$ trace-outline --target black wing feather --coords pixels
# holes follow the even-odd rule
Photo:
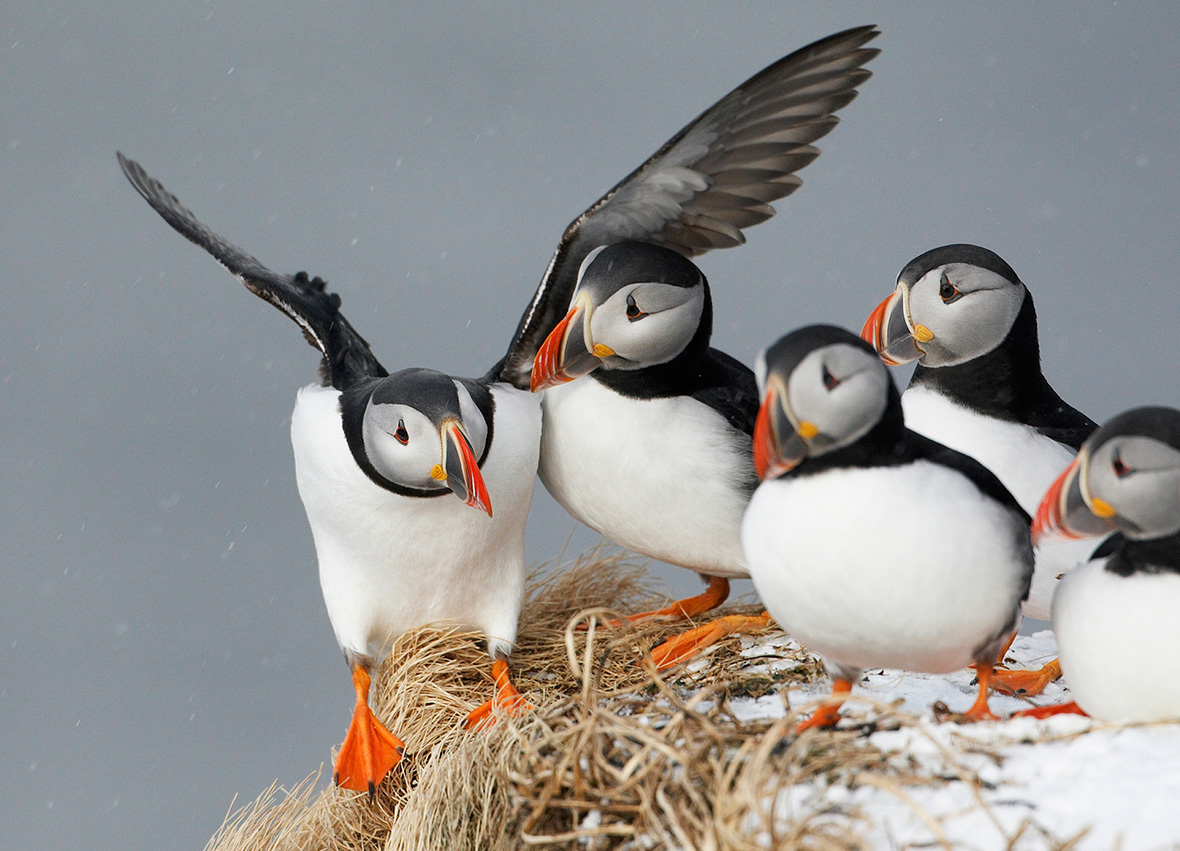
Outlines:
[[[309,343],[324,355],[325,382],[341,391],[363,379],[384,376],[388,374],[372,353],[368,343],[355,331],[340,311],[340,296],[326,291],[326,282],[318,277],[310,278],[306,272],[289,275],[277,273],[267,268],[256,259],[206,227],[157,180],[153,178],[136,162],[117,152],[119,163],[128,180],[153,209],[177,232],[209,253],[253,293],[281,310],[299,325]]]
[[[820,152],[812,144],[839,123],[833,113],[848,104],[871,73],[862,67],[880,52],[863,46],[880,33],[870,25],[835,34],[792,53],[750,78],[695,119],[569,225],[514,336],[500,377],[522,388],[528,388],[533,356],[568,307],[582,260],[596,247],[630,238],[658,243],[692,257],[712,249],[736,246],[744,243],[743,229],[769,219],[775,212],[769,203],[791,194],[802,182],[795,172],[810,163]]]

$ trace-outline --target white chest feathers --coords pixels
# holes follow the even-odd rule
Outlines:
[[[1076,455],[1072,448],[1057,442],[1026,425],[998,420],[975,413],[940,394],[922,387],[915,387],[903,393],[902,402],[907,426],[913,430],[976,459],[995,474],[1030,516],[1034,515],[1045,492]],[[1054,541],[1037,548],[1035,575],[1024,610],[1026,616],[1048,620],[1051,600],[1060,576],[1087,560],[1095,545],[1094,541]]]
[[[467,506],[448,492],[429,498],[402,496],[379,487],[361,472],[347,446],[338,409],[339,391],[312,385],[300,390],[292,418],[292,436],[298,485],[315,541],[325,602],[338,640],[345,652],[380,659],[397,636],[411,627],[439,621],[474,627],[486,633],[491,653],[506,653],[515,639],[524,577],[523,537],[537,463],[540,433],[540,404],[527,393],[497,386],[493,388],[496,411],[493,443],[481,470],[492,502],[494,517]]]
[[[1030,515],[1034,513],[1047,489],[1077,454],[1074,450],[1044,435],[1027,425],[999,420],[978,414],[938,393],[922,387],[907,389],[901,398],[906,425],[913,430],[958,451],[973,457],[993,472]]]
[[[952,671],[997,651],[995,645],[1015,624],[1028,579],[1028,539],[1019,519],[980,492],[958,472],[921,460],[905,467],[834,470],[813,476],[766,481],[756,491],[744,520],[743,537],[751,576],[770,613],[804,646],[847,669],[892,667],[938,673]]]
[[[621,396],[589,377],[545,391],[540,476],[551,494],[571,515],[620,545],[635,552],[715,576],[742,577],[747,575],[740,539],[741,519],[749,497],[743,486],[753,475],[750,437],[732,428],[720,413],[687,396],[639,401]]]
[[[1075,700],[1088,713],[1100,719],[1122,722],[1180,720],[1180,678],[1174,676],[1180,654],[1180,575],[1170,572],[1119,576],[1103,569],[1105,559],[1084,564],[1062,580],[1051,611],[1064,678]]]

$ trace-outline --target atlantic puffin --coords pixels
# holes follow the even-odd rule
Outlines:
[[[813,143],[836,126],[835,112],[850,102],[870,73],[863,66],[879,52],[863,46],[879,33],[867,25],[836,34],[789,55],[743,83],[703,113],[568,226],[520,326],[500,377],[543,394],[544,423],[539,476],[569,514],[627,549],[699,572],[709,580],[705,593],[638,617],[694,617],[722,603],[729,593],[729,579],[748,575],[740,543],[740,518],[757,482],[750,459],[750,441],[757,409],[756,389],[750,368],[710,346],[712,308],[707,281],[689,257],[744,242],[743,230],[774,215],[772,203],[801,185],[796,172],[819,156]],[[731,630],[766,623],[764,617],[719,619],[658,648],[652,655],[660,667],[671,665]]]
[[[400,760],[405,746],[373,714],[367,704],[371,675],[401,633],[427,623],[441,621],[477,628],[486,636],[497,697],[470,713],[469,725],[486,723],[496,705],[512,713],[526,704],[508,677],[508,660],[515,640],[524,582],[523,536],[538,458],[541,408],[530,394],[497,380],[498,365],[480,379],[458,378],[428,369],[407,369],[388,374],[340,310],[341,301],[318,276],[278,274],[210,230],[138,164],[119,153],[119,164],[132,185],[170,226],[209,253],[253,292],[291,317],[322,356],[319,380],[298,391],[291,426],[298,487],[313,535],[325,603],[338,643],[351,670],[356,697],[352,720],[335,765],[335,781],[343,788],[370,793]]]
[[[1059,584],[1052,605],[1052,622],[1064,677],[1077,707],[1091,716],[1115,722],[1145,722],[1180,719],[1180,680],[1170,675],[1180,654],[1180,449],[1180,410],[1163,407],[1143,407],[1124,412],[1101,427],[1084,443],[1078,455],[1047,492],[1033,522],[1034,542],[1062,537],[1088,539],[1116,532],[1121,533],[1097,551],[1094,558],[1066,575]],[[1027,713],[1042,715],[1072,707],[1068,704]]]
[[[953,244],[927,251],[906,264],[899,275],[894,292],[873,311],[862,330],[862,337],[873,344],[888,365],[918,361],[902,400],[908,427],[980,461],[1003,482],[1031,516],[1047,488],[1076,455],[1083,441],[1095,430],[1097,424],[1064,401],[1047,381],[1041,369],[1036,314],[1032,295],[1011,266],[993,251],[972,244]],[[1089,557],[1091,546],[1057,542],[1037,548],[1037,565],[1024,615],[1047,621],[1057,578]],[[997,671],[997,685],[1034,694],[1061,673],[1055,660],[1038,672]]]
[[[979,462],[906,428],[898,392],[874,349],[848,330],[818,324],[789,333],[761,354],[756,366],[762,399],[754,437],[754,459],[761,482],[742,521],[742,540],[754,585],[775,620],[805,647],[823,657],[833,679],[833,695],[845,696],[867,666],[945,673],[975,662],[979,676],[979,697],[965,715],[973,719],[992,718],[986,699],[995,656],[1017,624],[1034,567],[1028,516],[998,479]],[[828,703],[798,728],[833,726],[838,720],[838,706]]]

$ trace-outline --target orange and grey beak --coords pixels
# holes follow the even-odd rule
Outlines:
[[[911,326],[908,315],[908,289],[900,283],[893,293],[879,304],[868,317],[860,333],[861,338],[872,345],[886,364],[896,366],[921,358],[925,353],[918,345],[933,339],[933,334],[924,326]]]
[[[455,419],[446,419],[441,428],[443,463],[435,467],[432,477],[445,481],[451,491],[469,506],[484,510],[491,518],[492,510],[489,495],[470,442],[460,422]]]
[[[1088,456],[1084,450],[1052,484],[1039,505],[1032,526],[1032,538],[1034,547],[1046,540],[1061,539],[1079,539],[1106,535],[1115,530],[1113,519],[1116,513],[1108,503],[1096,497],[1086,497],[1084,479]]]
[[[592,371],[602,364],[602,359],[613,355],[614,351],[607,346],[593,343],[590,331],[590,321],[593,311],[589,296],[583,293],[578,296],[572,308],[547,337],[535,357],[530,383],[531,392],[535,392],[573,380]]]
[[[753,440],[754,465],[760,480],[777,478],[795,467],[807,457],[809,448],[807,441],[818,433],[816,427],[808,422],[801,423],[797,431],[784,404],[783,392],[776,381],[770,381],[756,419]]]

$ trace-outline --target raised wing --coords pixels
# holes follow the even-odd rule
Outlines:
[[[208,252],[252,292],[283,311],[299,325],[308,341],[322,353],[325,382],[341,390],[364,378],[382,377],[388,374],[371,352],[369,345],[352,327],[339,310],[341,301],[338,295],[326,291],[326,282],[318,277],[310,278],[306,272],[289,275],[279,274],[267,268],[256,259],[207,228],[157,180],[148,175],[138,163],[117,152],[121,168],[132,185],[158,214],[176,231]]]
[[[769,203],[792,193],[802,182],[795,173],[820,155],[812,144],[839,123],[834,113],[856,97],[856,88],[871,75],[863,66],[880,52],[863,46],[880,33],[870,25],[831,35],[787,56],[747,80],[694,120],[568,226],[528,309],[522,317],[501,371],[501,378],[526,389],[537,349],[568,308],[583,258],[596,247],[630,238],[662,244],[691,257],[713,249],[741,245],[745,240],[742,230],[770,218],[776,212]]]

